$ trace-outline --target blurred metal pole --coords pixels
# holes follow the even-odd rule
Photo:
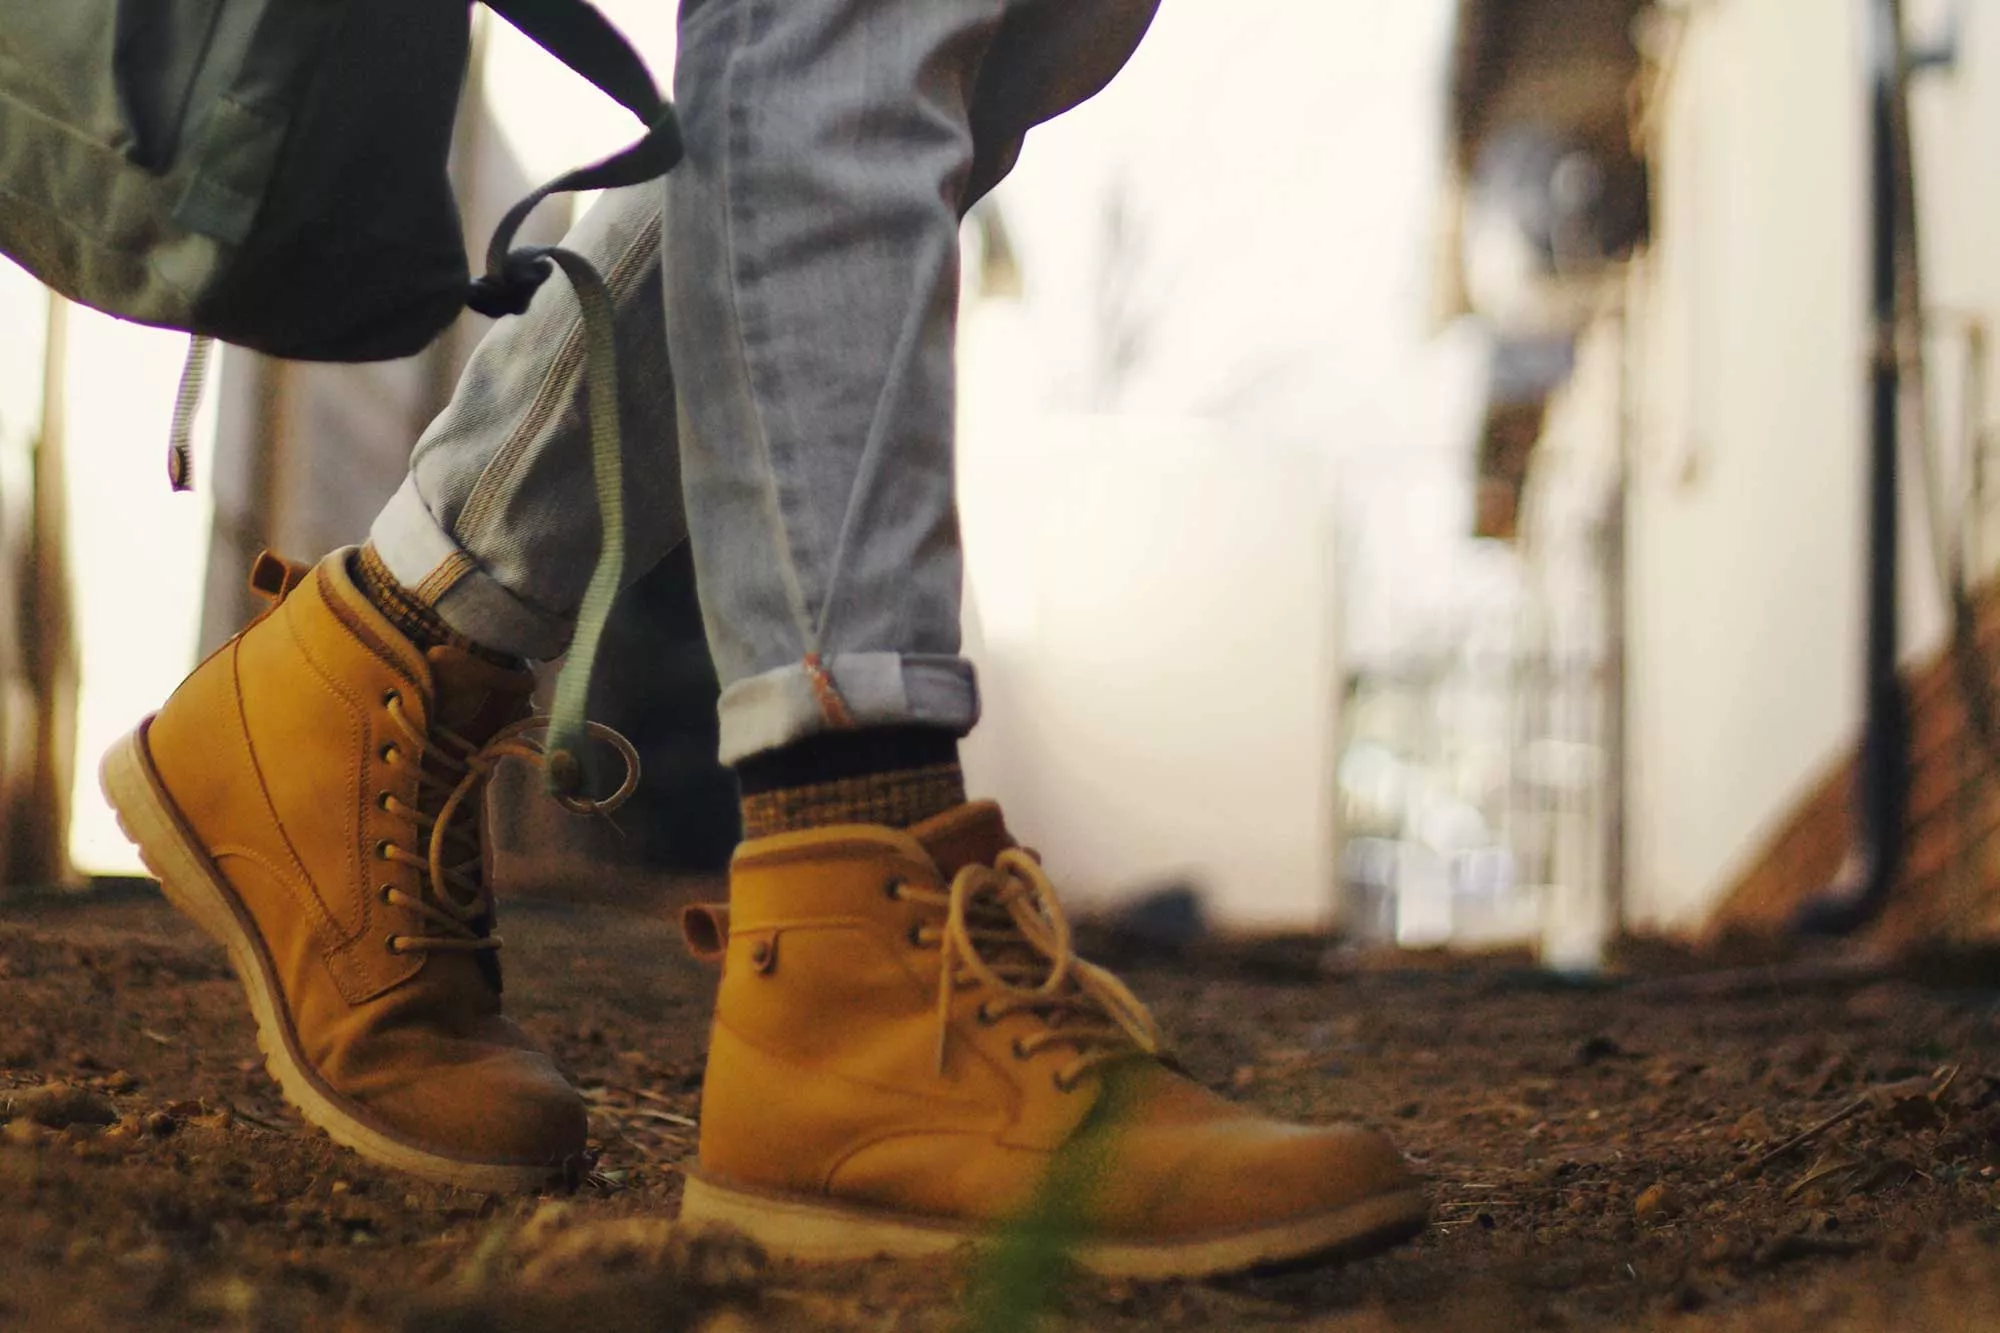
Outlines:
[[[25,581],[21,652],[34,707],[31,766],[10,809],[3,883],[12,886],[68,885],[77,879],[68,857],[71,789],[74,775],[76,709],[78,678],[67,551],[64,388],[66,372],[67,301],[50,294],[46,330],[41,422],[33,453],[31,527],[22,574]]]
[[[1899,192],[1910,188],[1901,0],[1863,0],[1870,47],[1870,255],[1871,339],[1869,373],[1868,546],[1864,664],[1864,724],[1855,788],[1856,839],[1845,866],[1825,893],[1804,903],[1794,925],[1808,934],[1847,934],[1878,916],[1898,880],[1903,858],[1909,774],[1907,698],[1898,674],[1899,434],[1902,383],[1899,355],[1898,217],[1912,210],[1900,207]]]
[[[1627,818],[1628,804],[1627,741],[1628,537],[1630,520],[1631,458],[1634,433],[1634,372],[1629,296],[1639,280],[1630,270],[1615,314],[1618,355],[1618,382],[1613,472],[1602,545],[1605,630],[1602,697],[1604,728],[1605,816],[1603,830],[1603,889],[1607,904],[1608,937],[1619,942],[1627,935]]]

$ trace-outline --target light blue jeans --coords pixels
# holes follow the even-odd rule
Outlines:
[[[565,241],[606,275],[617,308],[630,576],[637,577],[681,541],[690,540],[709,643],[721,685],[721,757],[726,763],[834,727],[915,723],[968,732],[980,712],[974,670],[958,651],[962,571],[954,492],[954,349],[960,217],[1011,168],[1025,131],[1098,91],[1136,48],[1159,0],[682,0],[675,92],[689,154],[666,184],[608,193]],[[580,307],[558,275],[523,316],[501,322],[479,345],[447,408],[418,442],[407,481],[376,520],[370,536],[390,570],[462,634],[537,661],[560,655],[598,551],[599,532],[584,412]]]

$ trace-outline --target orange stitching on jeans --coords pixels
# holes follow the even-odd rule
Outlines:
[[[854,730],[857,725],[846,703],[818,653],[808,653],[802,662],[823,720],[828,728],[836,730]]]

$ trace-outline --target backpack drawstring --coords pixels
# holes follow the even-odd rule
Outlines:
[[[191,490],[193,482],[192,434],[202,397],[213,341],[209,336],[193,335],[190,339],[175,399],[168,443],[168,475],[172,488],[179,493]]]

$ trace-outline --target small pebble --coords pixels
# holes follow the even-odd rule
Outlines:
[[[1605,1034],[1597,1034],[1578,1042],[1572,1050],[1572,1061],[1579,1066],[1588,1066],[1625,1054],[1624,1050],[1616,1040]]]
[[[172,1258],[163,1246],[153,1243],[118,1256],[114,1262],[121,1268],[141,1272],[155,1271],[166,1267]]]
[[[14,1112],[19,1119],[29,1120],[50,1129],[62,1129],[74,1124],[109,1125],[119,1118],[114,1105],[103,1095],[75,1085],[54,1083],[17,1095],[14,1100]]]
[[[25,1119],[16,1119],[7,1123],[4,1127],[0,1127],[0,1139],[13,1146],[22,1147],[34,1146],[51,1137],[53,1132],[33,1121]]]
[[[1763,1143],[1776,1138],[1776,1133],[1768,1117],[1760,1107],[1754,1107],[1736,1121],[1731,1135],[1738,1142]]]
[[[1907,1230],[1898,1233],[1890,1238],[1884,1248],[1885,1255],[1894,1263],[1907,1264],[1915,1260],[1925,1247],[1927,1238],[1921,1231]]]
[[[1636,1219],[1644,1224],[1663,1221],[1681,1212],[1682,1202],[1677,1193],[1664,1182],[1658,1182],[1642,1192],[1634,1202],[1633,1208]]]
[[[139,1080],[126,1070],[116,1070],[104,1079],[104,1086],[107,1091],[116,1094],[128,1093],[138,1086]]]

